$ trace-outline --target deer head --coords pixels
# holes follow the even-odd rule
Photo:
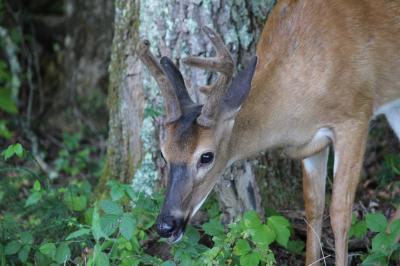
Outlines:
[[[179,241],[189,220],[193,216],[203,203],[231,158],[228,149],[235,118],[251,87],[251,82],[257,62],[257,57],[253,58],[247,68],[243,70],[232,80],[234,65],[231,55],[218,34],[208,27],[202,27],[203,31],[211,41],[217,53],[216,58],[204,58],[190,57],[183,60],[185,64],[218,72],[219,76],[214,84],[200,88],[208,97],[204,105],[193,102],[188,93],[182,75],[179,70],[168,57],[162,57],[159,64],[149,50],[149,42],[145,40],[140,42],[138,48],[139,56],[157,82],[163,96],[165,104],[166,119],[160,131],[160,140],[161,150],[168,167],[168,182],[165,200],[157,222],[157,230],[160,236],[169,238],[170,243]]]

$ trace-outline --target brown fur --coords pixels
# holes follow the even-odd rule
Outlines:
[[[375,111],[384,104],[400,98],[400,1],[362,1],[358,0],[312,1],[295,1],[283,0],[278,2],[267,23],[258,44],[257,53],[259,61],[253,81],[253,87],[248,98],[238,116],[232,134],[230,149],[231,157],[239,159],[269,148],[279,147],[297,151],[303,157],[307,157],[320,151],[324,146],[316,145],[315,149],[307,145],[319,128],[331,128],[334,133],[334,148],[336,153],[341,154],[335,177],[331,210],[331,219],[336,241],[336,265],[347,265],[347,234],[351,216],[351,209],[363,155],[365,139],[368,131],[368,123]],[[319,248],[316,244],[317,239],[310,233],[308,239],[307,263],[312,263],[319,258]],[[308,215],[314,205],[305,194],[306,207]]]
[[[331,143],[337,157],[330,214],[332,227],[335,235],[336,265],[347,265],[347,244],[348,230],[351,220],[351,209],[359,178],[369,121],[378,108],[385,104],[400,98],[400,2],[396,0],[329,0],[279,0],[269,18],[258,43],[257,54],[259,60],[250,93],[238,114],[227,117],[221,114],[215,126],[206,128],[193,124],[190,133],[184,136],[175,132],[177,125],[167,126],[167,136],[161,147],[168,161],[185,163],[190,169],[188,178],[194,181],[186,203],[187,209],[182,211],[185,216],[191,215],[194,207],[202,200],[214,185],[218,177],[230,163],[268,149],[283,148],[289,155],[304,158],[304,194],[308,225],[307,255],[306,263],[310,264],[318,260],[320,255],[319,240],[325,193],[325,183],[321,181],[326,170],[326,150]],[[215,154],[215,162],[207,169],[198,168],[199,154],[211,149]],[[327,129],[333,135],[315,138],[320,129]]]

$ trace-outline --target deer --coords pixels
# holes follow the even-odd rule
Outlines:
[[[331,227],[334,234],[336,265],[348,265],[348,238],[353,202],[360,177],[370,121],[383,114],[396,135],[400,140],[400,2],[393,0],[362,1],[356,0],[307,1],[303,0],[279,0],[272,10],[257,43],[256,54],[234,78],[235,64],[221,37],[210,27],[203,26],[202,30],[213,45],[217,56],[209,58],[190,56],[181,60],[185,65],[219,73],[216,81],[199,89],[208,97],[204,104],[194,102],[190,97],[181,73],[172,60],[164,56],[159,63],[149,49],[149,40],[140,41],[137,48],[138,55],[158,84],[164,99],[165,109],[165,120],[160,130],[160,148],[168,167],[168,181],[165,199],[156,223],[157,234],[173,243],[180,240],[187,224],[203,203],[224,170],[235,161],[247,158],[266,150],[278,149],[290,157],[301,160],[303,176],[303,191],[307,224],[306,265],[317,265],[321,254],[320,241],[325,204],[325,191],[329,149],[334,151],[333,187],[329,211]]]

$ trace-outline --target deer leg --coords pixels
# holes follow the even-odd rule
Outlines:
[[[348,231],[351,224],[351,212],[357,186],[359,182],[360,171],[362,165],[368,131],[368,122],[353,121],[353,123],[349,123],[346,127],[336,129],[336,138],[334,146],[335,150],[335,163],[333,189],[330,210],[331,225],[333,230],[335,241],[336,261],[336,265],[341,266],[347,265],[348,261],[347,255],[348,253]]]
[[[400,108],[398,108],[394,107],[394,108],[389,109],[385,114],[386,117],[390,126],[393,130],[397,136],[397,137],[400,141]]]
[[[314,155],[302,160],[303,176],[303,189],[306,213],[307,225],[307,235],[306,258],[306,265],[315,265],[317,260],[319,260],[322,248],[320,239],[321,235],[323,217],[325,201],[325,188],[327,172],[327,164],[329,152],[329,147],[326,148]]]

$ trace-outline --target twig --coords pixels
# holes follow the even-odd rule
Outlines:
[[[323,257],[320,259],[316,261],[309,265],[312,265],[317,262],[323,259],[324,261],[324,265],[326,266],[326,263],[325,258],[329,257],[331,255],[325,256],[325,255],[323,251],[322,244],[320,238],[320,237],[312,226],[308,223],[306,219],[303,218],[303,219],[306,223],[308,227],[310,227],[314,235],[317,237],[320,248],[321,253]]]
[[[325,256],[319,259],[308,265],[309,266],[313,265],[321,261],[322,260],[323,260],[325,265],[326,265],[326,258],[332,257],[330,256],[332,255],[328,255],[326,256]]]

